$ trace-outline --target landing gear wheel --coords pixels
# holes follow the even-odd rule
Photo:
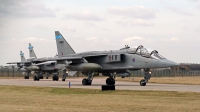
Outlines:
[[[91,85],[92,81],[87,80],[89,79],[84,78],[82,81],[82,85]]]
[[[89,81],[88,79],[87,85],[91,85],[92,81]]]
[[[140,86],[146,86],[146,82],[143,78],[140,82]]]
[[[87,85],[88,81],[88,80],[84,78],[82,81],[82,85]]]
[[[29,76],[26,76],[26,79],[29,79]]]
[[[24,79],[27,79],[27,76],[24,76]]]
[[[45,78],[48,79],[48,77]]]
[[[58,82],[59,78],[58,76],[54,77],[56,78],[56,82],[57,80]]]
[[[65,79],[62,79],[62,81],[65,81]]]
[[[33,79],[35,81],[39,81],[39,78],[36,76],[34,76]]]
[[[109,85],[115,85],[115,80],[111,80],[111,78],[107,78],[106,80],[106,84]]]
[[[43,79],[45,77],[41,76],[40,75],[40,79]]]
[[[57,76],[53,76],[52,79],[54,81],[58,81],[59,79],[59,77]]]
[[[55,81],[55,76],[52,76],[52,80]]]

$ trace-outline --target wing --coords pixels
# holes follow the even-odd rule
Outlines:
[[[37,64],[33,64],[37,66],[43,65],[47,65],[56,64],[56,61],[47,61],[45,62],[39,63]]]
[[[67,62],[72,61],[72,63],[83,62],[84,62],[84,58],[82,57],[57,57],[55,58],[50,58],[45,61],[57,61],[57,64],[66,64],[66,61],[69,61]]]
[[[31,63],[31,61],[26,61],[22,62],[9,62],[6,64],[24,64]]]

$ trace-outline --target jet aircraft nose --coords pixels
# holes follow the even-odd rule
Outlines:
[[[161,61],[161,62],[164,68],[165,67],[172,67],[180,65],[179,64],[175,62],[165,59]]]

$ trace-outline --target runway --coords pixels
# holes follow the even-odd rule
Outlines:
[[[48,87],[67,88],[68,88],[69,81],[71,84],[71,88],[80,88],[97,89],[101,89],[101,85],[105,85],[105,82],[106,78],[94,78],[91,86],[83,86],[82,83],[82,78],[69,78],[64,82],[60,80],[58,81],[53,81],[50,79],[42,79],[39,81],[33,81],[33,79],[0,79],[0,85],[8,85],[27,86],[33,86]],[[200,85],[185,85],[167,84],[159,84],[149,83],[145,86],[141,86],[140,87],[139,82],[128,82],[116,81],[116,87],[115,85],[116,90],[153,90],[170,91],[189,92],[200,92]]]

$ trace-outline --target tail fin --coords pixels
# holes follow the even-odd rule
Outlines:
[[[20,52],[21,62],[25,62],[26,60],[24,56],[24,54],[21,50]]]
[[[58,57],[62,57],[67,55],[70,54],[74,54],[75,52],[68,43],[65,39],[61,34],[59,31],[55,31],[56,44],[57,44]]]
[[[36,58],[37,59],[36,55],[33,49],[33,45],[32,47],[31,43],[29,43],[29,48],[28,46],[29,52],[29,57],[32,58]]]

